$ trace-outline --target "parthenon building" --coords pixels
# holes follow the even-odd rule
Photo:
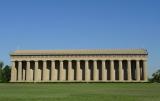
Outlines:
[[[113,50],[18,50],[10,54],[12,63],[11,76],[11,82],[146,82],[147,80],[147,63],[148,55],[147,50],[143,49],[117,49]]]

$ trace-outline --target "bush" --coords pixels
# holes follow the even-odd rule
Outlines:
[[[154,73],[152,75],[152,79],[151,77],[150,82],[156,82],[160,83],[160,69],[158,70]]]

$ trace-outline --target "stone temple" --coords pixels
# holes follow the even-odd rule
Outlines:
[[[13,52],[10,54],[12,63],[11,74],[11,82],[146,82],[147,80],[147,64],[148,54],[147,50],[143,49],[110,49],[108,50],[17,50]]]

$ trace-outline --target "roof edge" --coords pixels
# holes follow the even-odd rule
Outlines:
[[[74,54],[74,52],[77,54],[84,54],[82,53],[87,54],[93,54],[91,53],[96,54],[113,54],[111,53],[116,54],[123,54],[121,55],[125,54],[132,54],[132,50],[133,52],[133,54],[137,54],[148,55],[148,53],[147,49],[142,49],[142,48],[140,49],[78,49],[74,50],[76,49],[68,50],[17,50],[13,52],[10,53],[10,56],[23,55],[39,55],[37,54],[42,55],[46,55],[44,54],[48,55],[61,54],[65,55],[63,54]],[[122,52],[119,52],[120,51]],[[126,50],[126,53],[125,52]],[[127,52],[128,50],[128,53]]]

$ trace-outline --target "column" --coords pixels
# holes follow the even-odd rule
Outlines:
[[[53,59],[51,62],[51,81],[55,81],[56,80],[55,69],[55,61]]]
[[[122,60],[119,60],[119,81],[123,81],[123,71],[122,64]]]
[[[64,69],[63,65],[63,61],[61,59],[60,64],[60,77],[59,77],[61,82],[62,81],[64,80],[64,73],[63,69]]]
[[[148,81],[147,72],[147,60],[144,60],[143,63],[143,70],[144,74],[143,72],[144,76],[142,77],[144,77],[144,81],[147,82]]]
[[[27,61],[26,66],[26,81],[29,82],[30,80],[30,61]]]
[[[76,75],[76,80],[79,81],[80,81],[80,60],[77,60],[77,64]]]
[[[72,61],[70,59],[68,62],[68,81],[73,81],[71,80],[72,78]]]
[[[43,75],[42,78],[43,76],[42,81],[46,81],[46,71],[47,65],[47,61],[43,61],[43,73],[42,71]]]
[[[93,76],[94,74],[93,79],[94,81],[98,81],[98,75],[97,64],[97,60],[94,60],[94,64],[93,68],[94,66],[93,71]]]
[[[22,81],[26,81],[26,66],[24,69],[22,66]],[[23,66],[23,63],[22,64]]]
[[[136,63],[136,81],[140,81],[140,66],[139,62],[141,61],[137,60]]]
[[[105,60],[102,60],[102,81],[106,81],[107,80],[107,76],[106,67]]]
[[[34,81],[37,82],[38,80],[38,61],[35,61],[35,65],[34,74]]]
[[[128,62],[127,65],[128,65],[127,68],[128,79],[129,83],[132,79],[131,72],[131,60],[126,61]]]
[[[17,77],[16,73],[17,74],[16,72],[15,61],[12,61],[11,76],[11,82],[14,82],[18,79],[16,79]]]
[[[111,64],[110,62],[111,66],[110,64],[110,79],[111,81],[115,81],[115,75],[114,64],[114,60],[110,60]]]
[[[85,60],[85,81],[89,81],[89,75],[90,77],[89,72],[89,61],[87,60]]]
[[[22,78],[22,61],[18,61],[18,81],[21,82]]]

